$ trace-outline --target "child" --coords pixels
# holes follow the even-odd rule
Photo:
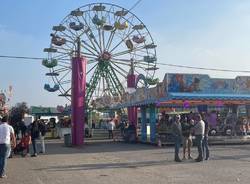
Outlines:
[[[22,156],[26,157],[25,156],[29,153],[29,146],[31,143],[31,137],[28,132],[25,132],[24,138],[23,136],[20,142],[16,147],[14,150],[15,155],[16,154],[20,152],[22,152]],[[25,152],[26,150],[26,154]]]

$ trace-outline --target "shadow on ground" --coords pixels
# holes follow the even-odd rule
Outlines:
[[[48,143],[46,145],[48,152],[46,153],[47,155],[56,154],[63,154],[88,153],[94,153],[113,152],[118,152],[133,151],[150,150],[154,150],[158,148],[156,146],[139,144],[131,144],[120,142],[101,142],[95,141],[97,142],[87,142],[85,145],[77,147],[65,147],[63,143],[59,142],[53,143],[54,142]]]
[[[58,166],[54,166],[45,168],[36,169],[36,170],[41,171],[48,171],[52,172],[57,171],[68,171],[87,170],[91,170],[110,169],[125,169],[123,168],[135,169],[143,167],[158,166],[170,165],[183,164],[193,164],[196,162],[187,162],[177,163],[173,161],[165,160],[158,160],[156,161],[151,161],[133,162],[115,163],[107,163],[89,164],[71,165]]]

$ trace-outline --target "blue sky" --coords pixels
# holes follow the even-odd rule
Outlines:
[[[203,67],[221,68],[243,70],[250,70],[249,54],[250,46],[250,1],[246,0],[206,0],[202,1],[196,0],[143,0],[136,8],[132,10],[147,26],[155,41],[158,46],[157,51],[158,62]],[[46,57],[42,50],[49,45],[51,29],[53,25],[57,25],[71,10],[89,3],[101,1],[79,0],[26,0],[24,1],[16,0],[10,1],[2,1],[0,5],[0,55],[16,55],[23,56]],[[13,92],[12,105],[17,102],[26,101],[30,105],[54,106],[68,102],[55,94],[44,91],[43,84],[51,81],[45,77],[46,70],[39,61],[16,60],[4,59],[0,58],[0,89],[6,89],[9,85],[13,85]],[[206,73],[214,77],[228,77],[232,78],[244,74],[202,71],[161,66],[161,69],[157,72],[159,79],[163,79],[164,73],[169,72]],[[111,1],[104,1],[122,6],[128,9],[135,3],[135,0],[115,0]]]

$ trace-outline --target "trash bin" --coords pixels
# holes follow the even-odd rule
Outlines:
[[[71,147],[72,145],[71,134],[65,134],[64,137],[64,143],[66,147]]]

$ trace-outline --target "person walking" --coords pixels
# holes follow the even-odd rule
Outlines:
[[[179,150],[181,145],[182,133],[182,129],[180,119],[181,119],[180,115],[176,115],[175,120],[172,127],[172,132],[174,137],[175,143],[175,159],[173,159],[177,162],[181,162],[181,159],[179,157]]]
[[[195,160],[196,162],[200,162],[203,161],[203,155],[202,146],[205,130],[205,124],[200,114],[197,114],[196,117],[196,124],[194,126],[194,131],[196,139],[198,152],[198,156]]]
[[[5,171],[7,163],[7,159],[9,156],[11,146],[13,150],[16,146],[16,139],[13,127],[8,124],[8,117],[7,115],[3,117],[0,123],[0,178],[5,178],[7,177]]]
[[[31,157],[36,157],[37,155],[37,146],[36,142],[39,137],[39,133],[38,120],[36,119],[31,125],[31,136],[33,151],[33,155],[32,153]]]

